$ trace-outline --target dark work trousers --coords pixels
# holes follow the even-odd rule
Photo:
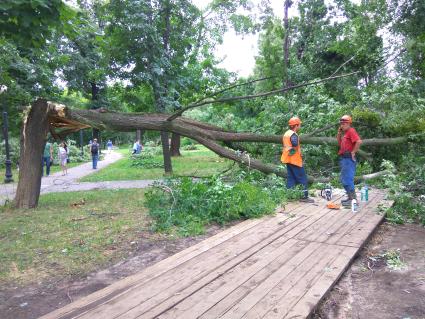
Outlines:
[[[340,157],[340,166],[341,170],[340,179],[342,185],[347,193],[353,192],[355,191],[354,180],[356,169],[356,162],[352,158],[348,158]]]
[[[304,167],[299,167],[295,165],[290,164],[286,164],[287,166],[287,189],[292,188],[296,186],[298,184],[300,184],[304,186],[304,198],[308,198],[308,182],[306,173]]]
[[[46,176],[49,176],[50,172],[50,156],[46,157],[43,156],[42,159],[42,176],[44,176],[44,165],[46,165]]]

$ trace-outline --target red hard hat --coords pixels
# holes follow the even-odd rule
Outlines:
[[[291,126],[300,125],[302,123],[300,119],[297,117],[293,117],[288,121],[288,125]]]
[[[340,119],[340,123],[347,123],[351,124],[352,123],[352,119],[351,116],[347,115],[343,115]]]

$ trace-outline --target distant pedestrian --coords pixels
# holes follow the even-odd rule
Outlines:
[[[67,147],[65,143],[63,142],[59,145],[58,152],[58,156],[62,170],[62,176],[67,175],[67,162],[68,156]]]
[[[109,153],[111,153],[113,145],[112,141],[109,139],[107,143],[108,154]]]
[[[140,154],[141,150],[141,147],[139,139],[138,141],[137,139],[133,145],[133,150],[132,154],[134,155],[135,154]]]
[[[99,156],[99,144],[97,143],[97,139],[95,138],[90,146],[90,149],[92,157],[92,165],[93,169],[97,169],[97,164]]]
[[[44,176],[44,166],[46,166],[46,177],[48,177],[50,173],[50,169],[51,163],[53,160],[53,147],[52,145],[48,140],[45,145],[42,160],[42,176]]]

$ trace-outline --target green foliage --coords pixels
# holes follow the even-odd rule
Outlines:
[[[202,233],[205,226],[211,223],[217,223],[221,224],[236,220],[259,217],[265,214],[271,214],[277,205],[293,198],[299,198],[301,191],[287,190],[282,179],[275,176],[265,177],[259,173],[253,172],[252,173],[242,170],[236,176],[235,180],[230,183],[219,177],[215,177],[196,181],[187,178],[167,180],[162,184],[158,184],[146,194],[146,205],[149,209],[149,213],[154,219],[154,230],[161,232],[176,232],[181,235],[188,236]]]
[[[20,154],[20,148],[19,139],[15,138],[9,138],[9,151],[10,159],[12,163],[12,167],[16,166],[19,160]],[[5,141],[3,140],[0,145],[0,167],[5,167],[6,154],[5,149]]]
[[[140,154],[135,154],[130,157],[131,162],[130,165],[131,167],[142,168],[150,169],[151,168],[163,168],[164,164],[162,160],[157,157],[156,157],[151,153],[143,152]]]
[[[394,250],[389,250],[384,253],[381,255],[386,261],[387,265],[390,270],[398,271],[399,270],[404,270],[407,268],[407,264],[401,260],[400,249],[392,249]]]
[[[394,200],[394,204],[387,212],[387,219],[394,223],[401,224],[407,222],[411,223],[417,221],[425,225],[425,161],[424,157],[415,159],[410,156],[412,155],[402,156],[409,168],[396,174],[394,164],[388,161],[383,161],[383,168],[384,168],[391,172],[387,174],[383,181],[383,186],[388,189],[390,199]]]

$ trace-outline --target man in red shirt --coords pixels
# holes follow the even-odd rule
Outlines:
[[[355,129],[351,126],[352,122],[352,118],[348,115],[343,115],[340,120],[340,125],[337,136],[339,147],[338,155],[340,156],[340,163],[341,171],[340,180],[347,193],[348,198],[346,200],[342,200],[341,203],[344,206],[350,206],[352,199],[357,199],[354,184],[354,178],[356,170],[356,154],[361,146],[362,141]]]

